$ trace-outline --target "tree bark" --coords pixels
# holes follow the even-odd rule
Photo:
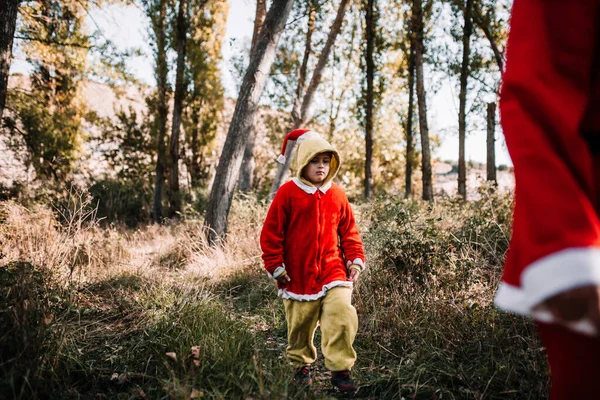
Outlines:
[[[254,154],[254,150],[257,133],[255,127],[252,127],[245,149],[240,173],[239,186],[239,190],[246,193],[251,191],[254,185],[253,178],[255,165]],[[253,53],[255,45],[266,15],[266,0],[257,0],[257,4],[254,25],[250,54]]]
[[[312,103],[315,92],[320,83],[323,70],[328,60],[331,50],[340,31],[348,4],[350,0],[341,0],[336,17],[329,33],[324,47],[319,57],[308,87],[302,102],[301,115],[302,122],[305,122],[308,116],[308,111]]]
[[[465,201],[467,197],[466,182],[465,142],[466,140],[466,101],[468,78],[470,73],[469,69],[470,49],[470,39],[472,32],[472,24],[471,13],[473,0],[466,0],[466,5],[464,11],[463,47],[462,62],[460,76],[459,109],[458,123],[459,127],[459,149],[458,172],[458,193]]]
[[[423,32],[423,16],[421,0],[413,0],[413,36],[415,52],[415,61],[417,92],[417,97],[422,154],[422,183],[423,187],[422,194],[423,199],[429,201],[433,201],[431,155],[427,117],[426,92],[424,85],[423,56],[424,47]]]
[[[274,60],[276,47],[295,0],[274,0],[268,12],[242,83],[232,119],[220,158],[206,211],[205,224],[207,237],[210,243],[214,243],[223,238],[227,231],[227,220],[233,196],[233,191],[238,179],[243,154],[247,139],[252,127],[254,116],[271,67]]]
[[[193,109],[191,117],[191,128],[189,133],[190,137],[190,144],[191,156],[189,162],[189,170],[191,182],[191,187],[196,188],[200,187],[201,183],[200,158],[199,129],[200,131],[199,122],[199,116],[198,109]]]
[[[169,150],[171,166],[170,170],[169,189],[169,194],[170,218],[178,218],[181,213],[181,197],[179,183],[179,148],[180,130],[182,118],[183,102],[186,91],[184,81],[185,57],[185,50],[187,30],[187,10],[188,4],[187,0],[179,0],[179,7],[176,25],[177,55],[176,78],[171,134]]]
[[[497,185],[496,167],[495,156],[495,128],[496,124],[495,120],[496,108],[496,103],[487,103],[487,138],[486,142],[487,146],[487,180],[493,182]]]
[[[297,129],[302,123],[302,98],[304,94],[308,63],[312,49],[312,36],[315,28],[316,12],[315,0],[311,0],[309,7],[309,16],[306,34],[305,47],[302,64],[299,70],[298,82],[294,100],[293,108],[291,113],[293,129]]]
[[[166,55],[166,28],[165,23],[167,16],[167,0],[160,0],[158,13],[158,17],[154,16],[153,27],[156,38],[156,44],[157,48],[156,59],[157,97],[157,112],[154,122],[154,128],[157,141],[157,160],[155,174],[155,180],[153,204],[153,221],[156,223],[162,222],[163,217],[162,204],[162,200],[166,167],[166,146],[165,141],[167,126],[167,117],[168,113],[167,98],[167,81],[168,69]]]
[[[374,49],[374,38],[375,34],[374,23],[374,0],[367,0],[365,17],[366,31],[366,52],[365,56],[366,64],[366,79],[367,83],[365,113],[366,120],[365,123],[365,166],[364,189],[364,197],[369,200],[372,196],[373,186],[372,165],[373,143],[373,119],[374,97],[374,80],[375,66],[373,57]]]
[[[414,104],[415,69],[415,53],[413,43],[411,43],[409,62],[409,73],[408,77],[409,95],[408,112],[406,130],[406,164],[405,171],[406,169],[405,184],[405,198],[408,198],[412,196],[412,172],[414,157],[414,147],[413,126]]]
[[[1,8],[0,9],[0,120],[1,120],[6,101],[6,96],[12,56],[12,47],[14,35],[16,27],[16,22],[20,0],[4,0]]]
[[[320,83],[323,70],[328,60],[331,50],[340,31],[349,0],[341,0],[334,22],[330,30],[325,44],[320,54],[308,87],[302,101],[300,114],[300,118],[297,122],[293,124],[292,130],[298,128],[306,121],[308,112],[312,103],[316,89]],[[279,165],[276,175],[269,194],[269,198],[272,199],[286,177],[289,171],[290,163],[292,157],[286,157],[286,161],[284,165]],[[288,155],[292,154],[295,144],[294,142],[290,142],[286,151]]]

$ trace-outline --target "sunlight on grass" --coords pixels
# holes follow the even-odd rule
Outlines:
[[[286,343],[285,317],[273,283],[263,274],[258,239],[267,206],[249,197],[240,197],[233,203],[228,239],[223,246],[207,246],[201,220],[187,220],[174,224],[144,226],[134,230],[102,223],[94,218],[93,207],[83,199],[74,197],[67,208],[24,207],[12,202],[0,202],[1,280],[2,297],[0,346],[7,350],[0,354],[1,390],[15,398],[30,398],[42,393],[51,398],[312,398],[334,397],[321,358],[316,362],[316,384],[310,392],[299,389],[290,382],[291,370],[283,356]],[[361,224],[369,267],[359,283],[354,298],[361,322],[356,344],[359,357],[354,374],[361,387],[355,398],[545,399],[547,378],[545,362],[533,328],[527,320],[497,311],[491,304],[508,244],[511,202],[507,197],[483,193],[479,200],[467,204],[449,199],[434,204],[386,198],[356,208]]]

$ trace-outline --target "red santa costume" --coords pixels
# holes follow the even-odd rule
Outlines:
[[[572,289],[588,285],[600,285],[600,35],[600,0],[514,0],[500,105],[503,129],[514,166],[516,184],[513,232],[502,282],[496,297],[496,305],[506,310],[533,317],[538,321],[540,334],[546,346],[553,377],[552,398],[598,398],[600,386],[600,346],[597,338],[583,336],[573,332],[592,333],[592,328],[588,321],[580,321],[565,329],[554,325],[552,314],[534,311],[535,306],[556,295]],[[580,386],[579,391],[573,391],[574,386]]]
[[[271,205],[261,233],[261,244],[265,268],[272,277],[276,277],[286,271],[291,280],[286,286],[280,285],[279,296],[283,298],[302,301],[315,300],[325,295],[328,289],[338,286],[352,287],[352,282],[347,281],[347,267],[352,264],[364,267],[364,254],[362,244],[350,204],[343,190],[331,181],[339,169],[340,165],[338,152],[327,142],[314,132],[306,130],[296,130],[285,139],[297,141],[294,164],[296,176],[279,189]],[[329,174],[321,187],[317,188],[305,180],[301,174],[303,167],[318,154],[324,152],[332,152],[332,162]]]
[[[322,337],[322,348],[326,367],[332,371],[349,371],[356,360],[356,354],[352,346],[358,326],[357,313],[351,304],[352,282],[348,280],[349,268],[364,269],[364,254],[362,244],[351,207],[343,190],[331,181],[340,168],[340,157],[336,150],[316,133],[306,130],[296,130],[289,134],[283,146],[285,152],[287,140],[296,140],[296,148],[292,162],[296,175],[292,180],[281,186],[273,200],[262,229],[260,241],[265,269],[272,278],[286,274],[291,279],[285,284],[278,283],[280,297],[284,299],[288,334],[287,356],[295,367],[308,366],[316,360],[316,350],[313,344],[315,330],[320,322]],[[327,153],[331,155],[329,174],[318,188],[303,176],[303,170],[317,155]],[[284,162],[283,154],[278,161]]]

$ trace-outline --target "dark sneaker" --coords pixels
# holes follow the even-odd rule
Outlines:
[[[305,367],[297,368],[294,377],[294,381],[297,383],[304,385],[311,385],[313,381],[310,374],[310,370],[308,366],[303,366]]]
[[[353,391],[357,389],[355,384],[350,376],[350,371],[346,370],[347,371],[336,371],[332,372],[331,382],[333,386],[344,392]]]

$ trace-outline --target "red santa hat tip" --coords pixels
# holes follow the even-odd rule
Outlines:
[[[297,129],[292,131],[285,137],[282,148],[281,154],[278,156],[277,161],[281,164],[285,164],[286,160],[286,149],[288,141],[295,141],[297,145],[307,138],[314,137],[319,137],[319,134],[313,131],[306,129]]]

